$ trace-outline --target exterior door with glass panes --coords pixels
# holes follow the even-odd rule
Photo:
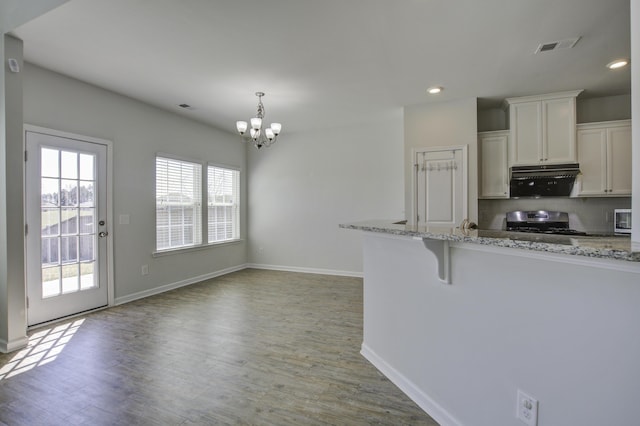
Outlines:
[[[108,305],[107,266],[107,240],[108,236],[107,211],[107,146],[103,144],[27,130],[25,136],[27,150],[25,203],[26,207],[27,259],[27,287],[28,325],[34,325]]]

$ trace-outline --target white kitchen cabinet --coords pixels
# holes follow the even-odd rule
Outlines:
[[[576,98],[582,91],[572,91],[544,95],[509,98],[504,101],[509,107],[510,136],[509,143],[509,165],[555,164],[576,162]]]
[[[508,178],[508,150],[509,130],[505,131],[501,131],[483,132],[478,134],[479,172],[480,172],[479,185],[479,198],[489,199],[494,198],[509,198]]]
[[[631,196],[632,170],[632,163],[631,152],[632,148],[631,137],[631,122],[627,120],[619,121],[583,124],[577,125],[577,152],[581,173],[577,181],[577,196]]]

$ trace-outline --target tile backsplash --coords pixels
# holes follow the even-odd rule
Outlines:
[[[631,197],[599,198],[562,198],[521,199],[479,200],[478,211],[479,215],[478,224],[481,229],[506,229],[505,216],[507,211],[522,210],[552,210],[569,212],[570,228],[590,233],[605,234],[613,234],[613,210],[617,208],[631,208]]]

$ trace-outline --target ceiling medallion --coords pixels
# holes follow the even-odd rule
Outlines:
[[[275,143],[279,134],[280,134],[282,126],[280,123],[271,123],[270,127],[263,129],[262,124],[265,113],[265,109],[261,99],[265,94],[262,92],[256,92],[255,94],[259,99],[257,107],[257,112],[255,117],[250,119],[251,128],[250,129],[250,138],[256,148],[268,147]],[[248,123],[245,121],[236,121],[236,128],[240,135],[244,135],[248,127]]]

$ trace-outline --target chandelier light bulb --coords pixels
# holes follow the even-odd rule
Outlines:
[[[276,135],[277,136],[281,131],[282,126],[281,123],[271,123],[271,126],[270,126],[273,131],[274,135]]]
[[[272,128],[266,128],[265,131],[265,136],[271,141],[275,138],[275,134]]]
[[[251,137],[254,141],[258,139],[261,133],[262,132],[258,129],[256,129],[252,128],[251,130],[250,128],[250,133]]]
[[[244,135],[247,129],[247,122],[245,121],[237,121],[236,123],[237,131],[241,134],[239,135]]]
[[[255,118],[251,118],[251,125],[252,129],[258,130],[261,128],[262,124],[262,119],[257,117],[253,117]]]

